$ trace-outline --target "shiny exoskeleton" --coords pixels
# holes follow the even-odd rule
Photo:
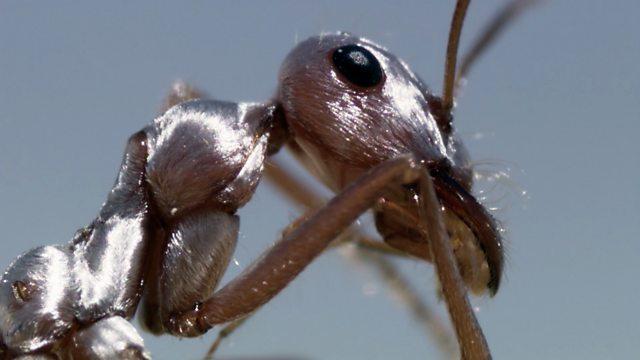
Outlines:
[[[213,326],[247,315],[276,295],[365,210],[373,209],[378,230],[387,245],[436,264],[464,358],[489,358],[488,349],[467,301],[463,286],[478,294],[498,291],[503,259],[499,230],[493,218],[471,194],[472,170],[467,152],[453,128],[450,103],[432,94],[406,64],[374,42],[345,33],[316,36],[298,44],[283,62],[275,98],[265,103],[233,103],[193,98],[195,94],[176,92],[169,104],[178,103],[129,139],[118,177],[96,220],[78,232],[68,244],[40,247],[23,254],[11,264],[0,280],[0,351],[6,358],[116,358],[139,359],[150,357],[140,337],[128,320],[138,311],[148,331],[198,337]],[[322,209],[302,220],[239,276],[220,289],[216,288],[234,252],[240,224],[236,211],[250,200],[262,175],[266,159],[286,144],[310,171],[338,194]]]

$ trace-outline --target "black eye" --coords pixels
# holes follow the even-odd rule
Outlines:
[[[362,46],[356,45],[347,45],[339,48],[334,51],[332,56],[332,60],[339,72],[354,84],[363,87],[371,87],[379,84],[382,79],[383,75],[382,69],[379,62],[373,54]]]

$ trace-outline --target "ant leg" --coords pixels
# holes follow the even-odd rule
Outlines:
[[[384,194],[390,185],[414,182],[418,175],[418,168],[413,159],[405,156],[387,161],[370,170],[336,196],[326,205],[278,241],[246,270],[218,291],[210,298],[190,311],[176,314],[169,319],[165,325],[170,332],[180,336],[196,336],[203,333],[214,325],[230,321],[245,316],[273,298],[312,261],[327,248],[334,238],[347,228],[359,216],[372,206],[378,198]]]
[[[423,326],[431,340],[435,339],[435,343],[446,358],[453,358],[456,352],[455,343],[450,332],[430,306],[421,299],[417,292],[402,275],[391,261],[382,255],[394,255],[405,256],[409,254],[391,247],[383,242],[370,239],[358,229],[353,228],[348,234],[344,234],[340,238],[347,241],[333,243],[339,245],[355,243],[354,251],[348,255],[349,259],[368,265],[374,270],[386,285],[403,303],[410,311],[414,319]],[[293,202],[306,210],[320,207],[325,201],[308,186],[290,172],[280,163],[271,159],[270,163],[265,167],[265,177],[288,198]]]
[[[384,162],[370,170],[336,196],[326,205],[276,243],[245,271],[192,310],[172,316],[165,325],[170,332],[180,336],[198,336],[213,326],[245,316],[273,298],[311,262],[328,247],[332,240],[348,227],[360,215],[373,205],[392,185],[412,183],[419,179],[421,194],[418,198],[421,211],[421,224],[429,236],[429,244],[454,326],[457,334],[462,356],[466,359],[489,359],[490,355],[486,341],[468,301],[465,285],[458,271],[451,246],[446,235],[437,200],[430,177],[425,169],[420,170],[411,157],[401,157]]]
[[[273,185],[291,201],[306,210],[318,209],[326,204],[326,200],[321,198],[318,194],[288,171],[286,171],[282,164],[271,158],[270,162],[265,166],[264,175]],[[356,243],[359,248],[405,257],[409,254],[394,248],[381,241],[374,240],[359,231],[354,231],[353,236],[345,237],[341,238],[347,241],[336,241],[334,245],[341,245],[345,243]]]
[[[289,172],[280,164],[272,159],[265,167],[264,176],[295,204],[307,211],[319,208],[326,202],[317,194]],[[445,332],[444,327],[430,308],[418,296],[404,280],[387,276],[382,276],[390,288],[399,290],[399,298],[403,299],[417,319],[436,334],[436,339],[440,339],[439,346],[444,353],[449,355],[456,351],[452,349],[451,340]],[[380,262],[385,260],[371,252],[406,256],[407,254],[390,247],[383,242],[370,239],[357,230],[353,229],[349,234],[344,234],[334,241],[334,245],[340,245],[356,242],[358,255],[363,259],[369,259],[380,258]],[[228,324],[221,330],[205,356],[205,359],[211,359],[224,338],[226,338],[245,322],[251,315],[247,316]],[[386,261],[383,269],[379,268],[378,272],[384,274],[389,272],[389,267],[394,267],[392,263]],[[365,263],[380,267],[376,260],[372,260]],[[290,231],[295,228],[294,224],[285,231]],[[398,272],[395,268],[390,271]]]
[[[440,281],[449,312],[456,331],[460,347],[462,360],[490,359],[491,357],[488,345],[471,307],[467,296],[466,287],[457,266],[453,251],[444,226],[444,222],[439,203],[435,194],[434,186],[431,178],[427,173],[422,173],[419,182],[419,195],[417,199],[419,206],[420,225],[426,233],[429,239],[429,245]]]

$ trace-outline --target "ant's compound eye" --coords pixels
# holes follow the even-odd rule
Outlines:
[[[340,47],[333,52],[332,59],[333,63],[337,69],[347,80],[356,85],[363,87],[372,87],[380,83],[383,77],[383,72],[379,62],[373,54],[368,50],[361,46],[353,44]]]
[[[12,285],[13,294],[15,298],[18,302],[23,303],[28,301],[31,300],[31,289],[28,285],[21,281],[15,281]]]

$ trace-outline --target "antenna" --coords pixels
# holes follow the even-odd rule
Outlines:
[[[456,80],[456,64],[460,38],[464,21],[470,0],[458,0],[456,6],[451,23],[448,41],[446,56],[443,89],[443,110],[449,112],[453,106],[453,98]]]

